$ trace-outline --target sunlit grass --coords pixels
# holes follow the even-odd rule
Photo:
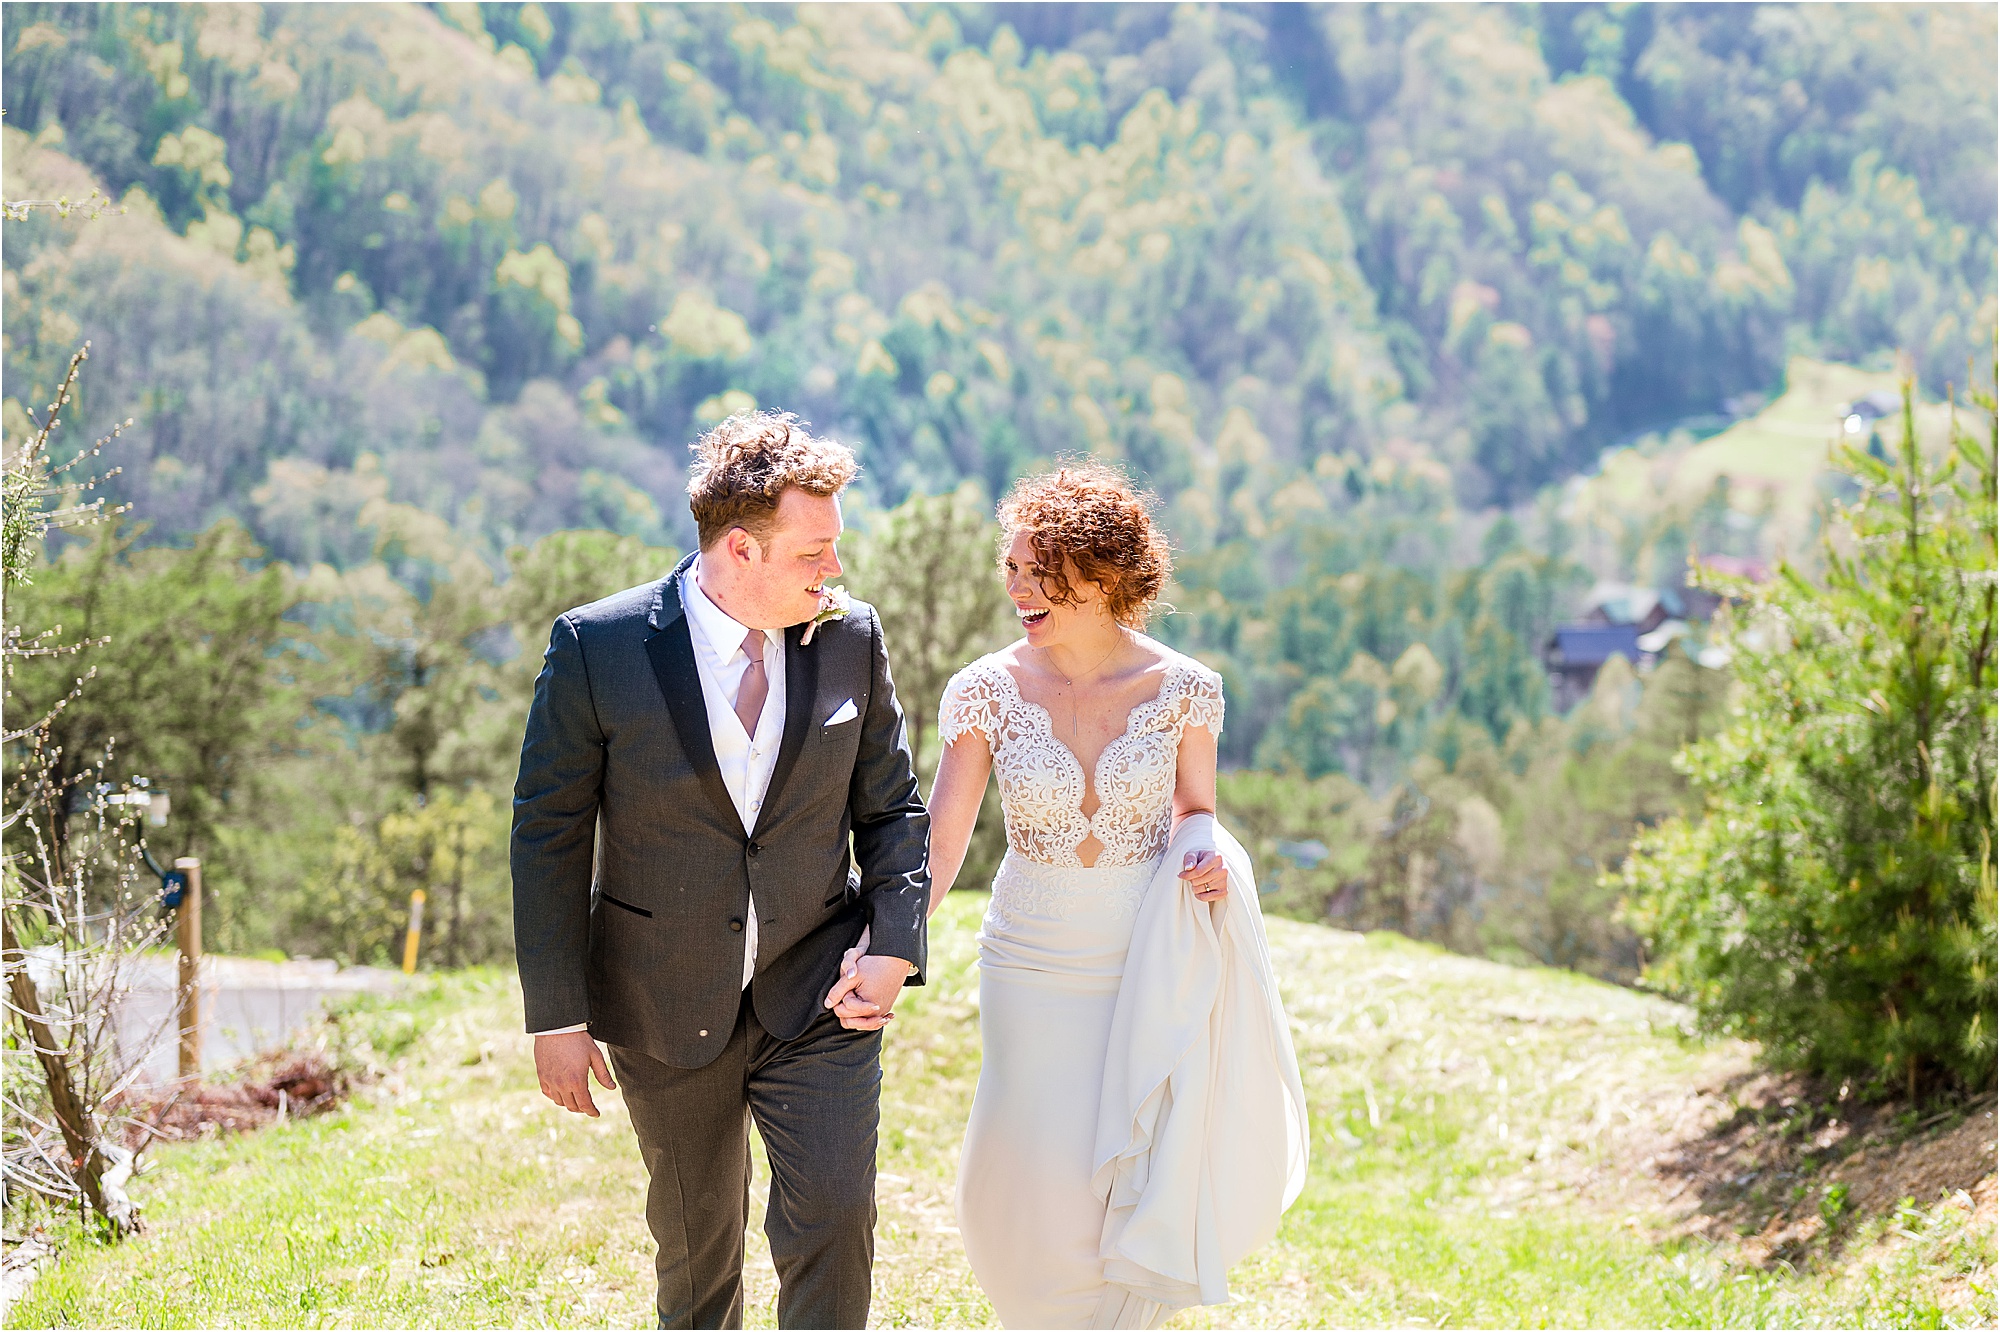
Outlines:
[[[1653,1239],[1657,1216],[1590,1182],[1621,1171],[1622,1133],[1741,1050],[1685,1042],[1674,1007],[1566,973],[1514,970],[1405,942],[1271,921],[1314,1112],[1311,1183],[1273,1244],[1237,1270],[1235,1307],[1184,1312],[1175,1326],[1459,1325],[1744,1326],[1865,1323],[1913,1327],[1992,1320],[1992,1237],[1971,1232],[1952,1208],[1915,1208],[1874,1228],[1909,1236],[1879,1261],[1804,1275],[1733,1268],[1715,1244]],[[399,1073],[338,1113],[233,1139],[168,1148],[137,1188],[152,1229],[116,1247],[64,1233],[62,1251],[6,1320],[9,1326],[650,1326],[652,1248],[641,1217],[643,1177],[619,1098],[605,1094],[599,1121],[561,1114],[538,1095],[511,977],[474,972],[441,979],[397,1038],[379,1015],[381,1049],[409,1039]],[[934,925],[932,985],[907,995],[887,1045],[875,1318],[880,1325],[980,1326],[992,1317],[962,1257],[951,1204],[955,1163],[978,1064],[972,934],[984,897],[956,893]],[[772,1326],[776,1283],[753,1215],[747,1321]],[[1942,1296],[1951,1281],[1982,1291],[1975,1320]]]
[[[1789,359],[1783,391],[1761,410],[1702,440],[1674,432],[1643,447],[1615,449],[1605,455],[1598,473],[1584,479],[1574,500],[1577,522],[1607,534],[1654,521],[1670,511],[1688,515],[1711,494],[1720,476],[1730,479],[1733,505],[1742,513],[1764,515],[1769,524],[1758,544],[1767,552],[1782,549],[1795,558],[1810,554],[1818,529],[1814,514],[1823,502],[1832,446],[1837,442],[1866,445],[1866,435],[1844,436],[1839,412],[1849,403],[1875,391],[1899,392],[1897,374],[1795,356]],[[1919,438],[1930,451],[1948,448],[1950,407],[1921,400],[1916,410]],[[1893,451],[1900,436],[1900,422],[1892,418],[1876,423],[1885,445]]]

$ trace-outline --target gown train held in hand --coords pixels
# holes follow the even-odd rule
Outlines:
[[[1205,815],[1187,820],[1166,853],[1136,922],[1112,1019],[1098,1117],[1093,1190],[1106,1205],[1100,1251],[1109,1285],[1096,1327],[1127,1326],[1118,1307],[1127,1298],[1153,1302],[1167,1309],[1228,1302],[1228,1267],[1274,1237],[1281,1215],[1303,1190],[1309,1135],[1306,1106],[1288,1023],[1273,972],[1248,855],[1235,838]],[[1230,872],[1231,892],[1213,904],[1197,900],[1176,875],[1184,850],[1207,846],[1220,851]]]

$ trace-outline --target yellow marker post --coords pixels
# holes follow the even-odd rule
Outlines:
[[[410,912],[402,969],[405,974],[413,974],[416,965],[423,920],[423,909],[426,897],[424,890],[416,888],[411,895]]]

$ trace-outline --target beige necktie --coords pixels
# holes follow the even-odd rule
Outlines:
[[[749,664],[742,678],[735,704],[735,711],[748,736],[754,740],[758,723],[769,692],[769,683],[764,662],[766,640],[762,631],[752,630],[747,634],[742,648],[749,659]]]

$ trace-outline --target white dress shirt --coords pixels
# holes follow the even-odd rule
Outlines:
[[[735,711],[735,701],[751,659],[742,650],[749,630],[713,603],[697,582],[701,564],[698,556],[681,583],[717,764],[746,833],[754,831],[776,762],[782,736],[786,707],[785,639],[782,631],[763,630],[765,667],[769,689],[754,736],[747,735]],[[747,988],[753,974],[758,933],[754,895],[748,909],[743,985]]]
[[[699,555],[679,581],[718,769],[747,835],[754,831],[776,762],[782,736],[786,706],[785,638],[781,630],[764,630],[764,660],[769,689],[754,735],[747,735],[733,705],[751,660],[743,650],[749,630],[716,605],[699,586]],[[758,934],[757,913],[753,894],[746,913],[742,984],[746,989],[754,974]],[[585,1030],[587,1023],[533,1034],[550,1035]]]

